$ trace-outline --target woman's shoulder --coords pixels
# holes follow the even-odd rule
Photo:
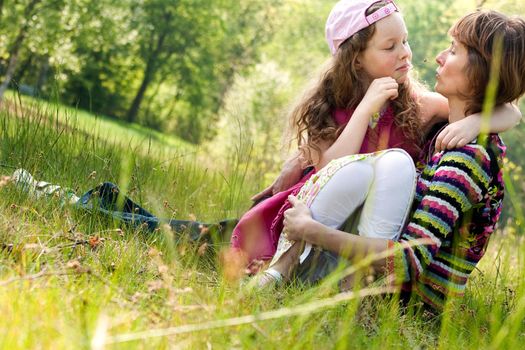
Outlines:
[[[497,133],[493,133],[485,136],[481,136],[475,139],[463,147],[479,155],[478,157],[486,158],[492,161],[505,157],[506,153],[506,146],[503,141]]]
[[[444,154],[465,153],[469,153],[477,156],[475,158],[485,158],[489,159],[495,156],[498,157],[504,157],[506,153],[506,147],[503,141],[498,134],[492,133],[485,136],[486,137],[481,136],[475,139],[463,146],[444,151]]]
[[[462,168],[469,173],[473,172],[478,173],[487,179],[492,178],[497,175],[503,166],[503,159],[506,153],[506,147],[498,134],[491,134],[474,140],[464,146],[450,150],[444,151],[439,160],[439,165],[452,166],[456,166]]]

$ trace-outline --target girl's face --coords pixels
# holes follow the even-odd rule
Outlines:
[[[435,91],[438,92],[448,98],[455,97],[463,98],[469,91],[468,81],[464,70],[468,62],[468,49],[462,44],[454,40],[453,39],[451,46],[437,55],[436,60],[439,66],[436,71],[436,78]]]
[[[357,61],[358,67],[362,69],[368,76],[370,80],[385,77],[392,77],[401,85],[407,78],[408,73],[412,66],[411,65],[412,52],[408,43],[408,35],[405,23],[400,13],[396,12],[376,22],[376,28],[374,34],[367,44],[367,48],[359,54]]]

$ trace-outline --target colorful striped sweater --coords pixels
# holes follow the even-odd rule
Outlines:
[[[502,174],[502,161],[505,154],[505,146],[497,135],[493,134],[488,137],[487,148],[474,142],[460,148],[435,154],[423,170],[419,179],[411,217],[398,242],[392,242],[390,246],[398,246],[398,251],[388,260],[388,268],[404,291],[417,294],[423,301],[438,310],[442,309],[447,297],[463,295],[468,277],[485,252],[489,237],[493,231],[500,215],[504,188]],[[430,240],[431,244],[408,247],[406,243],[422,238]]]

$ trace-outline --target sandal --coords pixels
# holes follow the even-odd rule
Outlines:
[[[260,273],[253,277],[249,284],[254,288],[261,289],[271,288],[276,287],[283,284],[283,276],[280,272],[273,268],[269,268],[264,271]]]
[[[17,169],[12,176],[14,183],[26,192],[35,198],[49,197],[54,196],[60,198],[63,204],[67,203],[71,204],[75,204],[79,199],[72,190],[62,188],[61,186],[42,181],[36,181],[28,171],[24,169]]]

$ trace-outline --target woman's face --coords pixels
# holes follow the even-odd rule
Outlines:
[[[367,48],[359,54],[358,63],[371,80],[384,77],[392,77],[400,84],[404,82],[411,67],[412,52],[408,43],[408,33],[402,15],[396,12],[376,22],[375,33],[367,44]]]
[[[438,54],[436,58],[436,61],[439,66],[436,71],[436,76],[435,91],[448,98],[457,97],[463,98],[470,90],[466,74],[465,73],[465,68],[468,62],[468,51],[467,47],[457,41],[453,40],[450,47]]]

